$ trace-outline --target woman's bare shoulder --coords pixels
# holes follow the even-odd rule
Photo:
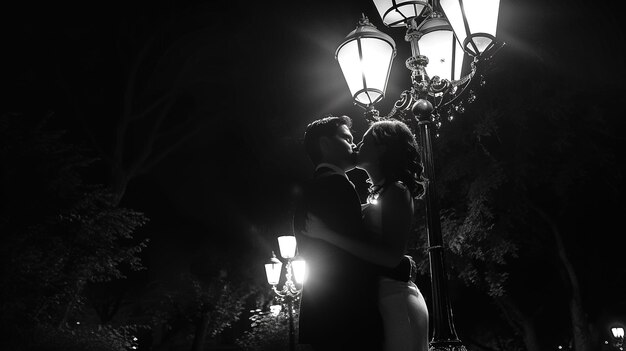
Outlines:
[[[389,187],[389,191],[397,192],[399,193],[403,193],[405,192],[410,193],[409,189],[408,188],[405,184],[400,181],[396,181],[388,185]]]
[[[384,193],[384,197],[388,199],[397,199],[393,201],[409,202],[411,199],[411,194],[408,188],[400,181],[396,181],[387,185],[387,189],[385,189]]]

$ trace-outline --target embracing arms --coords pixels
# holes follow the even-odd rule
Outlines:
[[[306,222],[306,229],[302,234],[315,238],[326,241],[351,253],[367,261],[389,268],[397,266],[404,254],[411,227],[413,208],[412,200],[407,190],[401,185],[392,184],[379,199],[378,204],[371,206],[378,206],[369,214],[379,223],[377,233],[372,233],[375,237],[374,241],[369,238],[352,238],[341,235],[331,229],[315,215],[309,213]]]

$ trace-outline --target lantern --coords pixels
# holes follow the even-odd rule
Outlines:
[[[291,235],[283,236],[278,237],[279,248],[281,256],[286,259],[289,259],[294,257],[296,253],[296,249],[297,245],[295,236]]]
[[[274,285],[278,284],[282,267],[282,263],[278,260],[273,252],[272,253],[273,257],[270,260],[270,262],[265,264],[265,267],[267,280],[270,285]]]
[[[427,1],[409,0],[374,0],[374,3],[385,25],[391,27],[397,27],[404,26],[406,22],[413,18],[426,15],[430,11],[430,7]]]
[[[450,25],[446,19],[442,17],[431,17],[420,24],[417,30],[421,36],[417,44],[421,55],[425,55],[429,60],[426,70],[430,77],[438,76],[439,78],[451,81],[460,79],[465,53],[456,39]]]
[[[349,33],[336,50],[336,58],[341,68],[355,103],[364,106],[370,106],[383,99],[393,59],[396,53],[395,43],[391,37],[379,31],[368,20],[364,15],[355,30]]]
[[[473,56],[478,56],[489,49],[494,46],[498,17],[500,0],[441,0],[440,4],[464,50]]]
[[[306,264],[304,260],[300,259],[295,259],[290,263],[292,264],[293,274],[296,282],[300,284],[304,283],[306,279]]]

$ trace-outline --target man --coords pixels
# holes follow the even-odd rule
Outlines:
[[[302,295],[299,322],[299,344],[311,344],[315,351],[350,350],[382,350],[383,329],[377,302],[377,267],[329,243],[302,235],[308,213],[313,213],[331,229],[347,237],[363,238],[359,196],[346,175],[346,171],[353,169],[356,163],[355,145],[350,131],[351,119],[346,116],[330,116],[315,121],[307,126],[304,139],[305,150],[316,168],[312,179],[305,185],[294,214],[294,233],[298,239],[299,253],[307,261],[308,275]]]

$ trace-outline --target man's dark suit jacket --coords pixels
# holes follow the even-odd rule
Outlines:
[[[343,344],[352,346],[366,345],[368,350],[379,350],[382,343],[383,332],[377,297],[377,277],[379,272],[375,266],[327,242],[303,236],[301,232],[305,226],[306,216],[309,212],[315,214],[333,230],[342,235],[353,237],[365,235],[362,228],[360,201],[352,183],[342,174],[337,173],[329,168],[319,168],[315,173],[312,180],[305,185],[295,210],[293,224],[298,243],[299,254],[305,259],[308,269],[308,276],[303,288],[299,320],[299,344],[324,345],[328,343],[335,345]]]

